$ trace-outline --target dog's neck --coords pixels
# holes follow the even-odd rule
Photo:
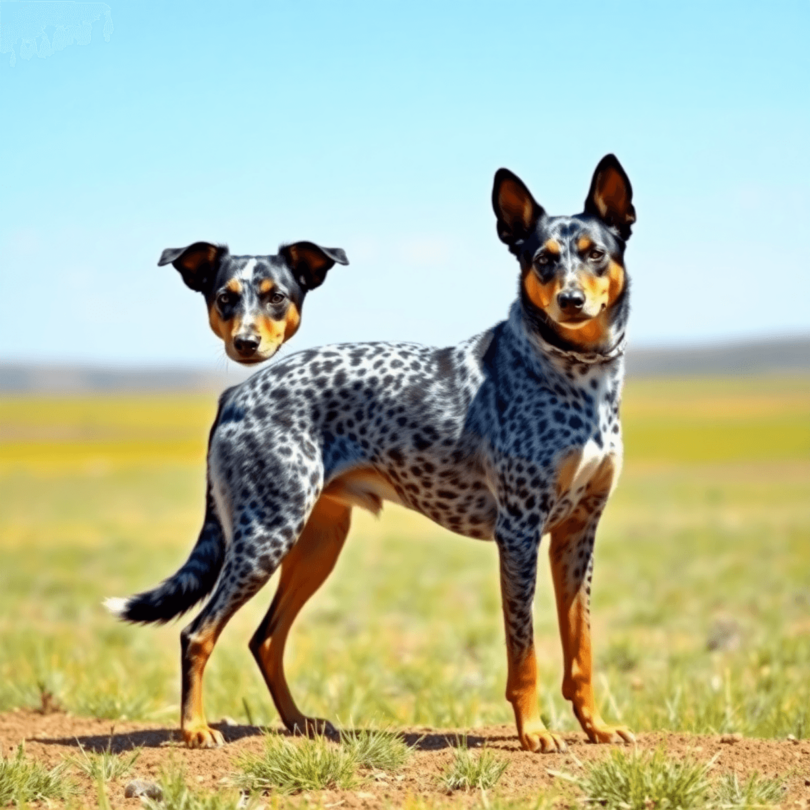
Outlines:
[[[508,322],[509,328],[517,338],[527,361],[546,359],[562,371],[568,371],[575,366],[581,367],[581,373],[585,373],[585,369],[619,371],[623,370],[623,359],[627,344],[626,333],[626,311],[611,324],[608,337],[600,347],[591,350],[582,348],[563,339],[552,327],[542,312],[534,308],[528,311],[519,299],[511,307]]]

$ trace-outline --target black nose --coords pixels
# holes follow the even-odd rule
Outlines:
[[[576,311],[581,310],[584,305],[586,300],[583,292],[579,290],[562,291],[558,295],[558,304],[561,310],[568,311]]]
[[[240,355],[247,358],[253,355],[259,347],[260,341],[257,337],[247,336],[249,337],[236,337],[233,342],[235,348]]]

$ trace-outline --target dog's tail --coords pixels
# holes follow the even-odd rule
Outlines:
[[[144,624],[153,623],[163,624],[185,613],[210,593],[217,581],[224,559],[225,544],[221,526],[214,511],[209,494],[205,522],[197,542],[188,559],[178,571],[152,590],[140,593],[125,599],[113,597],[105,600],[104,605],[112,614],[125,621]]]
[[[107,598],[103,605],[115,616],[125,621],[144,624],[153,623],[163,624],[185,613],[204,598],[213,590],[223,566],[226,546],[224,534],[215,506],[210,479],[207,486],[205,519],[198,540],[187,560],[176,573],[153,589],[127,598]],[[209,435],[209,451],[224,405],[231,388],[220,397],[218,412]]]

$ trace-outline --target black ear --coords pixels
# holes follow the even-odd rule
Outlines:
[[[327,271],[336,263],[348,265],[348,260],[344,251],[339,248],[324,248],[312,242],[303,241],[280,247],[280,254],[291,270],[296,280],[306,290],[311,290],[321,285],[325,279]]]
[[[616,231],[625,242],[631,235],[632,225],[637,219],[632,201],[632,187],[628,178],[617,158],[611,153],[602,158],[595,171],[585,205],[585,213],[601,219],[607,225]]]
[[[197,242],[185,248],[167,249],[163,250],[157,266],[161,266],[171,263],[181,274],[186,285],[193,290],[203,292],[212,284],[218,263],[227,252],[227,247],[219,246],[204,242]]]
[[[511,248],[524,239],[533,231],[539,219],[545,215],[543,208],[536,202],[527,188],[519,178],[507,169],[501,168],[495,174],[492,196],[493,208],[497,218],[497,232],[500,239]]]

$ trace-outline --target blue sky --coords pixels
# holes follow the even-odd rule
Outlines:
[[[626,256],[633,283],[631,338],[637,346],[694,344],[810,332],[810,269],[807,258],[810,212],[810,3],[420,2],[283,1],[218,3],[110,0],[107,41],[103,16],[92,24],[90,39],[39,58],[13,37],[34,14],[55,14],[68,3],[0,2],[0,110],[0,272],[6,299],[0,326],[0,360],[224,367],[223,351],[208,327],[202,298],[187,290],[173,269],[155,265],[163,248],[203,240],[227,242],[235,253],[274,253],[280,242],[306,239],[346,249],[352,265],[333,269],[323,287],[309,295],[294,348],[346,340],[405,339],[434,344],[451,344],[502,319],[516,293],[517,266],[496,237],[490,199],[493,172],[502,165],[516,171],[551,214],[580,212],[593,169],[603,153],[616,152],[633,182],[638,222]],[[52,42],[55,24],[43,29]]]

